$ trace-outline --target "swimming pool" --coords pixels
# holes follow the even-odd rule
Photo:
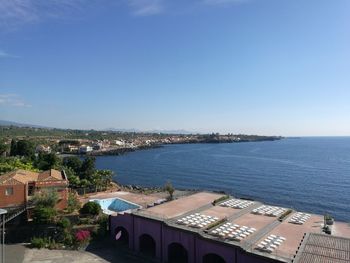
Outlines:
[[[121,212],[125,211],[130,210],[141,208],[139,205],[135,204],[119,198],[109,198],[107,199],[91,199],[90,201],[96,202],[96,203],[100,204],[101,207],[103,211],[103,213],[108,214],[112,214],[116,212]]]

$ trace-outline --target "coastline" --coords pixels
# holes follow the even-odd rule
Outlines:
[[[84,156],[117,156],[141,150],[146,150],[160,148],[166,145],[171,145],[194,144],[211,144],[234,143],[241,143],[254,142],[275,141],[284,139],[284,137],[269,136],[271,137],[267,137],[256,139],[244,139],[239,141],[230,139],[216,139],[218,138],[213,139],[197,140],[192,140],[176,142],[160,143],[149,144],[141,145],[133,147],[129,147],[117,148],[94,151],[84,154],[77,154]]]

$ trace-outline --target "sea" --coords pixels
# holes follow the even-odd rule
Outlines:
[[[218,191],[224,191],[236,197],[254,199],[268,204],[291,208],[302,211],[320,214],[330,213],[336,220],[350,222],[350,137],[303,137],[301,138],[288,138],[276,141],[229,143],[215,144],[186,144],[168,145],[158,148],[137,151],[118,156],[101,156],[96,158],[96,165],[98,169],[109,169],[115,172],[114,180],[125,185],[135,185],[147,187],[162,186],[169,180],[176,189],[188,189]]]

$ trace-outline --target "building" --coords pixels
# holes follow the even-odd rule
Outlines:
[[[201,192],[158,205],[120,214],[113,214],[110,218],[110,228],[113,237],[119,245],[125,244],[130,249],[149,257],[158,262],[209,263],[242,263],[293,262],[296,258],[306,234],[314,233],[324,237],[329,236],[322,233],[323,221],[323,216],[297,212],[287,208],[264,205],[256,201],[236,199],[231,197],[227,198],[221,194]],[[340,222],[335,222],[333,234],[349,240],[350,236],[350,225]],[[345,247],[346,253],[350,253],[350,247]],[[320,261],[299,261],[303,262],[322,262]],[[328,262],[339,262],[337,261],[324,261]]]
[[[38,145],[36,148],[36,152],[39,153],[51,153],[51,147],[49,146],[42,145]]]
[[[18,170],[4,174],[0,176],[0,208],[12,208],[24,206],[28,203],[35,194],[45,190],[51,191],[53,190],[57,192],[59,197],[59,201],[56,206],[57,209],[64,209],[67,207],[68,193],[68,181],[64,171],[51,170],[41,172],[35,172],[23,170]]]
[[[82,146],[80,146],[79,149],[79,153],[84,154],[89,153],[87,152],[91,152],[93,151],[93,147],[84,145]]]

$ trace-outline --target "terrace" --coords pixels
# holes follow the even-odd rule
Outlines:
[[[212,202],[217,199],[223,196],[222,194],[209,193],[205,192],[201,192],[188,196],[160,205],[143,210],[138,212],[140,213],[138,214],[163,219],[168,219],[180,216],[195,210],[204,206],[208,206],[208,204],[210,208]]]
[[[233,262],[264,262],[264,258],[269,262],[292,262],[306,233],[322,233],[323,221],[323,216],[293,211],[286,208],[264,205],[259,202],[243,200],[233,198],[219,202],[212,203],[224,196],[220,194],[201,192],[148,208],[141,209],[130,214],[126,217],[112,219],[114,226],[121,227],[133,237],[134,241],[129,240],[129,247],[137,251],[144,251],[143,245],[147,242],[153,244],[152,252],[153,258],[162,259],[166,255],[177,255],[172,249],[174,245],[188,260],[182,262],[203,262],[193,258],[205,258],[204,252],[212,249],[221,253],[222,262],[236,260]],[[350,226],[345,223],[334,222],[333,232],[350,239]],[[136,216],[134,221],[129,221],[132,216]]]

